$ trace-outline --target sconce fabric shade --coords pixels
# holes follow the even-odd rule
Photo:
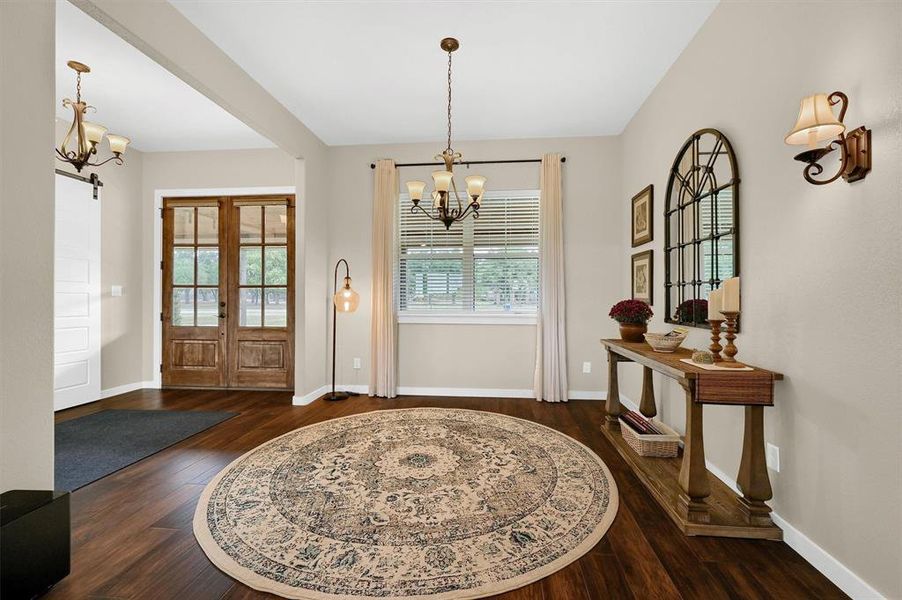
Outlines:
[[[405,185],[407,185],[409,196],[412,201],[418,202],[422,199],[424,190],[426,185],[425,182],[419,181],[410,181]]]
[[[799,116],[795,125],[785,138],[786,143],[792,145],[807,145],[812,146],[819,142],[837,137],[845,131],[845,127],[835,116],[826,94],[815,94],[801,100]]]
[[[465,178],[465,183],[466,181],[468,195],[472,198],[479,198],[483,193],[486,180],[485,176],[473,175]]]
[[[359,294],[350,287],[351,280],[350,277],[346,277],[344,287],[337,292],[333,297],[333,302],[338,312],[349,313],[356,311],[359,305]]]
[[[109,134],[107,137],[110,146],[110,150],[115,153],[120,154],[124,153],[128,144],[130,143],[130,139],[123,136],[113,134]]]
[[[440,192],[447,192],[449,191],[453,175],[451,171],[434,171],[432,174],[436,190]]]
[[[107,130],[104,126],[83,120],[82,125],[85,137],[90,143],[99,143],[102,139]]]

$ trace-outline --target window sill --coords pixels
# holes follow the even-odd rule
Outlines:
[[[493,325],[537,325],[537,316],[533,314],[470,314],[399,314],[396,321],[400,324],[470,324]]]

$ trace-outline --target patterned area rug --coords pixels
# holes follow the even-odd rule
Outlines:
[[[423,408],[378,411],[331,420],[289,432],[243,455],[215,477],[201,495],[194,518],[194,532],[203,550],[220,569],[250,587],[292,598],[311,600],[356,600],[366,598],[418,600],[455,600],[479,598],[521,587],[557,571],[586,553],[601,539],[617,512],[617,489],[608,468],[592,450],[564,434],[529,421],[482,411]]]

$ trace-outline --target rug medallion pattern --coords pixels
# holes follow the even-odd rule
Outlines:
[[[525,585],[564,567],[594,546],[608,528],[617,510],[617,489],[606,466],[591,450],[564,434],[529,421],[482,411],[426,408],[378,411],[332,420],[292,431],[245,454],[213,479],[200,498],[194,522],[195,535],[215,565],[251,587],[293,598],[322,599],[392,598],[441,600],[483,597]]]

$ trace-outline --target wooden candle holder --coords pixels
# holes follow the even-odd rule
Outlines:
[[[739,313],[738,311],[721,311],[726,320],[726,332],[725,336],[727,343],[723,350],[724,358],[718,366],[732,368],[738,368],[745,367],[745,365],[735,360],[735,355],[739,352],[734,343],[736,336],[736,324]]]
[[[708,320],[711,328],[711,336],[710,338],[712,343],[709,345],[709,349],[713,356],[715,363],[723,361],[721,354],[723,348],[720,343],[721,327],[723,320]]]

